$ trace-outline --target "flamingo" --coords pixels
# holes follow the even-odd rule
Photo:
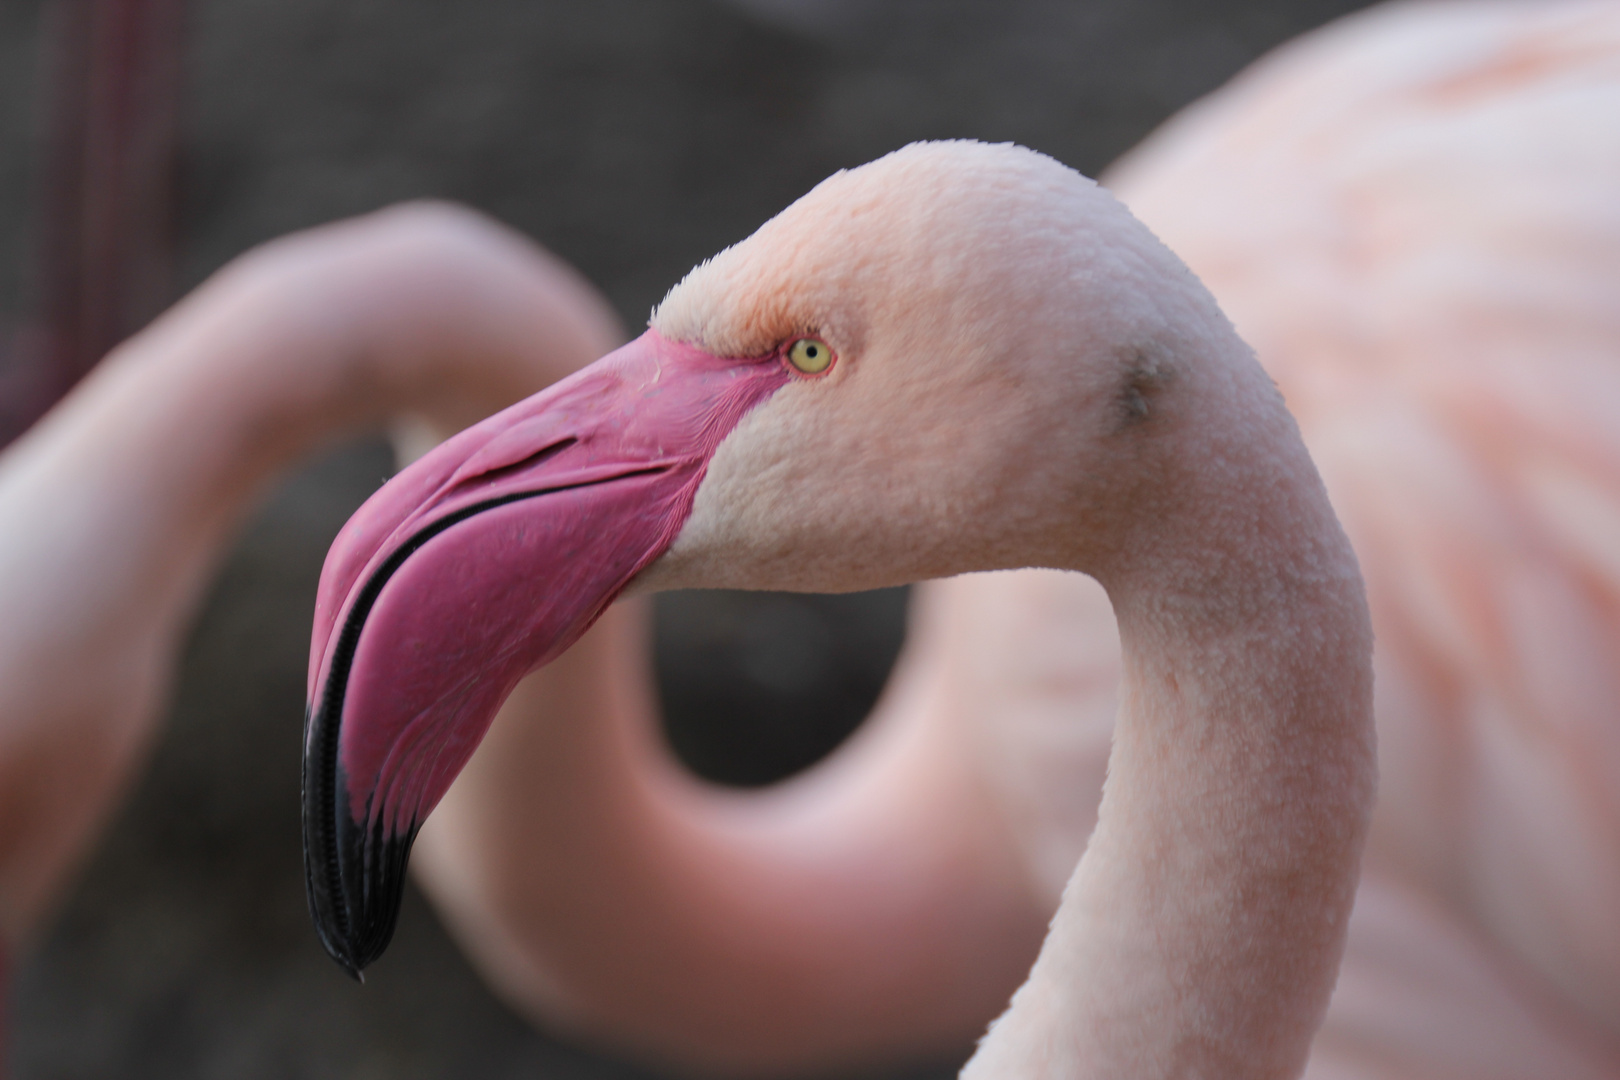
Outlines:
[[[825,181],[746,240],[695,269],[662,301],[644,335],[542,393],[451,438],[381,488],[338,535],[323,571],[312,640],[304,815],[310,903],[327,950],[357,974],[388,945],[412,840],[438,802],[450,824],[424,842],[430,889],[498,985],[563,1023],[669,1062],[732,1071],[843,1065],[878,1048],[933,1046],[983,1017],[1026,961],[1042,919],[1004,817],[955,731],[951,652],[942,633],[914,643],[873,725],[826,765],[764,797],[710,791],[677,774],[648,734],[646,688],[609,603],[621,593],[704,586],[845,591],[986,570],[1039,566],[1094,575],[1118,615],[1124,687],[1098,822],[1029,973],[963,1075],[1297,1076],[1327,1003],[1343,943],[1374,786],[1369,626],[1356,562],[1281,397],[1198,280],[1107,192],[1045,156],[1012,145],[921,143]],[[460,798],[443,796],[524,674],[562,656],[516,692],[544,713],[496,722]]]
[[[622,339],[606,304],[570,267],[470,210],[420,203],[278,240],[236,260],[143,332],[121,346],[0,460],[0,737],[0,944],[6,954],[25,948],[149,744],[178,660],[181,638],[233,531],[276,475],[316,449],[399,416],[404,424],[466,424],[555,380]]]

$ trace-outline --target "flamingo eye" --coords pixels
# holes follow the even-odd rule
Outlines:
[[[806,337],[795,340],[787,350],[787,361],[797,370],[805,374],[820,374],[830,367],[834,358],[832,351],[826,343],[816,338]]]

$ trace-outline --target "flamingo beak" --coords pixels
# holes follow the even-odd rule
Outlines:
[[[583,634],[628,583],[672,544],[686,520],[711,455],[740,418],[791,378],[779,358],[724,360],[650,332],[546,390],[464,431],[397,475],[352,516],[329,552],[319,587],[313,633],[303,767],[303,827],[308,896],[317,931],[328,953],[356,977],[387,948],[397,918],[409,851],[418,828],[468,761],[502,703],[524,675],[555,658]]]

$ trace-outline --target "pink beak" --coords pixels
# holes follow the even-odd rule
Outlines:
[[[650,332],[550,388],[460,433],[388,482],[350,519],[330,550],[319,587],[313,634],[304,757],[303,814],[308,894],[318,933],[331,956],[356,976],[385,950],[396,922],[409,850],[417,830],[471,756],[501,704],[523,676],[558,656],[585,632],[634,576],[663,554],[682,530],[713,452],[745,414],[792,378],[780,358],[724,360]]]

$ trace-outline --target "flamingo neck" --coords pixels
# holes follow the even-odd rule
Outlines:
[[[1198,514],[1153,522],[1127,563],[1099,572],[1119,619],[1124,662],[1121,704],[1098,822],[1030,976],[963,1074],[967,1078],[1077,1076],[1284,1078],[1298,1076],[1328,1001],[1340,959],[1375,782],[1370,673],[1371,637],[1356,563],[1290,421],[1275,422],[1275,436],[1221,447],[1227,468],[1202,472]]]
[[[399,412],[418,412],[448,428],[467,423],[565,374],[614,344],[612,318],[573,276],[525,246],[457,212],[414,208],[332,227],[262,249],[226,269],[102,362],[66,399],[0,456],[0,519],[20,525],[0,532],[0,684],[6,687],[0,723],[13,747],[0,788],[52,792],[52,804],[26,817],[0,814],[0,941],[22,940],[149,737],[172,675],[182,633],[232,533],[275,475],[314,449],[379,425]]]

